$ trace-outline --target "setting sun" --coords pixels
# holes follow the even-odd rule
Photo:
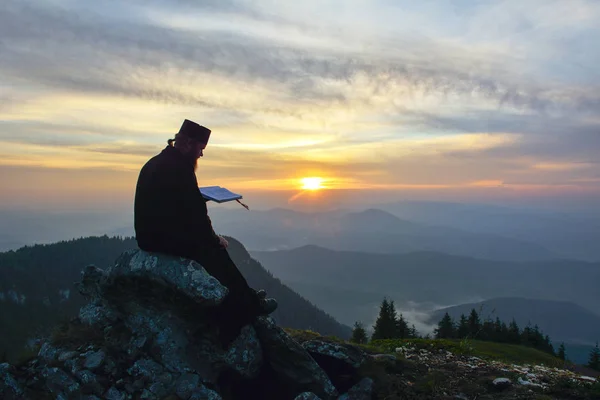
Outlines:
[[[302,187],[302,189],[307,190],[317,190],[322,188],[323,179],[318,177],[309,177],[301,179]]]

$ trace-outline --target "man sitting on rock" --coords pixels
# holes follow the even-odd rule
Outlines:
[[[227,343],[234,338],[243,326],[253,321],[256,316],[270,314],[278,307],[275,299],[265,299],[265,291],[256,291],[249,287],[245,279],[231,259],[226,249],[228,244],[225,239],[214,232],[211,221],[208,215],[206,202],[199,190],[195,173],[198,159],[202,157],[210,136],[211,130],[186,119],[174,139],[169,139],[167,147],[159,154],[150,159],[142,168],[137,182],[134,211],[134,224],[139,248],[146,251],[163,253],[188,258],[196,261],[230,290],[219,309],[223,342]]]

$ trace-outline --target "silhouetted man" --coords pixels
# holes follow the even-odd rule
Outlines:
[[[240,328],[253,320],[256,316],[273,312],[277,306],[275,299],[264,299],[264,291],[257,292],[249,287],[245,279],[231,259],[226,249],[228,245],[226,240],[215,233],[208,215],[206,202],[199,190],[195,173],[198,159],[202,157],[210,136],[211,130],[186,119],[174,139],[169,139],[167,147],[159,154],[150,159],[141,170],[136,187],[134,215],[134,223],[138,245],[142,250],[169,254],[196,260],[213,276],[229,289],[229,293],[223,303],[218,307],[222,328],[222,340],[227,343],[236,336]]]

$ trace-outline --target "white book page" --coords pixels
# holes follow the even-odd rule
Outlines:
[[[199,188],[202,195],[207,198],[214,200],[218,202],[229,201],[243,198],[242,196],[236,193],[234,193],[225,188],[218,186],[211,186],[209,187],[203,187]]]

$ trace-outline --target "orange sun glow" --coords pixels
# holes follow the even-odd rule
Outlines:
[[[302,189],[307,190],[315,190],[322,189],[323,179],[318,177],[307,177],[301,179],[302,187]]]

